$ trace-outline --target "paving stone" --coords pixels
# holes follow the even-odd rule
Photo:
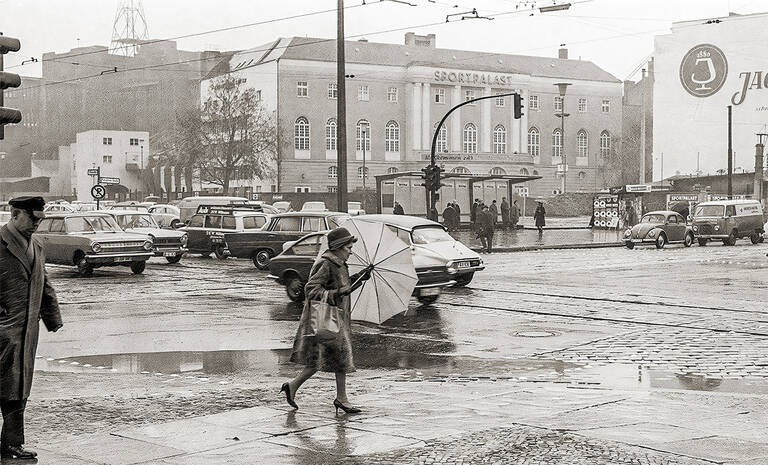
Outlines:
[[[317,428],[295,433],[285,436],[276,437],[265,440],[271,443],[300,448],[337,456],[360,455],[378,453],[414,445],[421,444],[419,440],[359,430],[348,427],[336,425]]]
[[[710,437],[698,439],[666,443],[658,447],[666,451],[682,453],[687,455],[717,461],[739,461],[761,459],[768,464],[768,444],[737,440],[732,438],[720,437]]]
[[[181,449],[153,444],[129,438],[120,437],[109,434],[104,433],[84,438],[80,438],[76,441],[70,440],[51,443],[46,445],[47,450],[52,450],[63,455],[93,461],[98,463],[114,465],[126,465],[162,459],[185,453]]]

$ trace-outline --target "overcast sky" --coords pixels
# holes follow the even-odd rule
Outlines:
[[[550,5],[553,1],[473,0],[409,0],[417,6],[410,6],[390,1],[364,0],[346,0],[346,34],[349,39],[364,37],[373,42],[402,43],[406,30],[421,34],[436,33],[438,47],[488,52],[546,56],[556,56],[559,44],[564,43],[569,49],[570,57],[592,61],[620,79],[638,78],[639,68],[653,52],[653,36],[668,32],[671,22],[725,16],[730,11],[743,14],[768,11],[768,0],[593,0],[582,3],[576,0],[569,11],[530,15],[530,6],[535,3],[537,7]],[[333,38],[336,34],[336,17],[334,11],[295,19],[284,19],[290,16],[335,9],[336,0],[289,0],[275,1],[253,0],[143,0],[143,6],[150,39],[169,38],[261,22],[267,23],[177,40],[180,48],[187,50],[226,50],[243,49],[269,42],[277,37],[302,36]],[[113,23],[120,4],[129,2],[116,0],[0,0],[0,32],[21,39],[22,49],[19,53],[6,55],[6,70],[30,57],[40,58],[47,51],[64,52],[79,46],[110,45]],[[492,21],[481,19],[445,22],[446,15],[471,11],[474,7],[480,15],[496,16]],[[39,63],[13,67],[13,72],[30,76],[41,76]]]

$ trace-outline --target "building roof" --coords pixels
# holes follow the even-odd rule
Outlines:
[[[393,44],[356,41],[346,41],[346,62],[358,64],[384,64],[396,66],[429,66],[447,68],[458,68],[503,73],[530,75],[531,76],[620,83],[619,79],[589,61],[470,51]],[[300,37],[293,37],[280,58],[288,59],[336,62],[336,41],[331,39]]]

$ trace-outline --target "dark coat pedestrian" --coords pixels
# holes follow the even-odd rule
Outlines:
[[[498,220],[498,209],[497,205],[496,200],[493,200],[489,208],[489,211],[491,215],[493,223],[495,224]]]
[[[534,213],[534,217],[536,228],[541,232],[543,228],[546,224],[545,222],[546,212],[544,207],[542,203],[538,201],[538,204]]]
[[[515,200],[512,205],[510,209],[510,221],[513,228],[516,228],[519,220],[520,215],[520,211],[518,207],[517,201]]]
[[[492,215],[489,211],[489,207],[484,206],[482,210],[478,215],[478,223],[477,236],[481,241],[482,246],[485,251],[490,253],[492,250],[492,245],[495,228],[495,223]]]
[[[455,200],[454,199],[453,206],[456,211],[456,229],[458,230],[460,226],[461,222],[461,209],[457,201]]]
[[[0,405],[4,419],[0,439],[0,454],[4,458],[34,458],[35,453],[24,449],[24,411],[31,389],[41,318],[48,331],[57,331],[62,325],[56,294],[48,279],[45,269],[45,257],[42,245],[37,237],[30,237],[42,215],[44,200],[39,197],[14,198],[9,202],[15,209],[11,221],[0,230]]]
[[[500,208],[501,213],[501,217],[504,228],[509,227],[510,223],[510,206],[505,196],[504,198],[503,196]]]
[[[399,203],[395,201],[394,203],[393,214],[398,215],[404,215],[405,213],[403,208]]]
[[[470,209],[470,222],[472,225],[476,225],[477,221],[477,217],[479,212],[478,210],[480,205],[480,203],[479,199],[475,199],[475,200]]]
[[[451,203],[449,203],[445,208],[442,213],[443,219],[443,223],[447,229],[451,230],[455,230],[456,216],[456,212]]]

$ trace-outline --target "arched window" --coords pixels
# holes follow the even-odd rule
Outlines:
[[[294,144],[295,150],[310,150],[310,125],[307,118],[302,116],[297,119],[295,123]]]
[[[437,137],[436,144],[436,152],[441,153],[446,153],[449,151],[448,146],[448,141],[447,128],[444,124],[440,129]],[[436,122],[435,126],[438,124]]]
[[[540,173],[536,170],[533,170],[533,173],[531,173],[535,176],[538,176],[539,174]]]
[[[370,143],[371,139],[370,128],[370,123],[366,120],[359,120],[356,126],[356,150],[361,152],[364,148],[366,152],[370,152],[371,147]]]
[[[389,121],[385,127],[385,152],[400,152],[400,137],[399,126],[397,122],[393,121]]]
[[[363,167],[359,167],[357,171],[358,171],[358,178],[363,179],[364,175],[365,175],[366,178],[368,178],[369,172],[368,166],[367,168],[366,166],[364,170]]]
[[[490,170],[490,174],[493,175],[506,175],[506,171],[503,168],[499,167],[495,167]]]
[[[536,157],[540,156],[540,134],[539,130],[535,127],[531,127],[528,132],[528,143],[527,141],[529,155]]]
[[[600,156],[604,158],[610,156],[611,143],[610,134],[607,130],[603,130],[600,135]]]
[[[467,168],[460,166],[458,167],[456,167],[451,170],[452,173],[461,174],[471,174],[471,173]]]
[[[503,125],[497,125],[493,131],[493,153],[500,154],[506,153],[506,131]]]
[[[520,175],[528,176],[529,174],[528,170],[525,168],[521,168],[520,171]]]
[[[337,150],[337,124],[336,119],[332,118],[327,121],[326,126],[326,150],[333,151]]]
[[[585,130],[578,130],[577,137],[577,157],[588,157],[588,136]]]
[[[338,170],[337,166],[330,166],[328,169],[328,178],[332,179],[336,179],[338,176]]]
[[[399,171],[397,167],[391,167],[387,169],[387,174],[394,174],[399,172]]]
[[[469,123],[464,127],[463,134],[463,153],[477,153],[477,130],[475,124]]]
[[[558,157],[558,158],[562,156],[562,134],[560,129],[555,129],[552,134],[552,157]]]

